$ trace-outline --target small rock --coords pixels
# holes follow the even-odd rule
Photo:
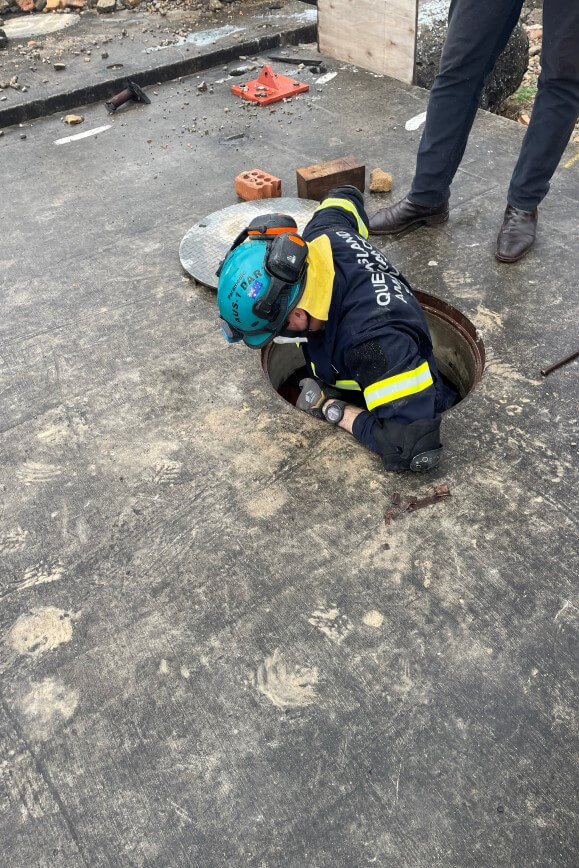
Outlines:
[[[108,52],[102,52],[101,55],[101,59],[107,59],[109,56]]]
[[[35,0],[34,6],[36,11],[41,13],[44,9],[46,5],[46,0]]]
[[[209,11],[217,12],[223,9],[223,5],[221,1],[219,0],[209,0],[208,7]]]
[[[530,122],[530,117],[527,112],[523,112],[518,118],[518,122],[523,125],[528,126]]]
[[[98,13],[105,14],[109,14],[115,11],[116,4],[116,0],[98,0],[96,7]]]
[[[392,189],[393,180],[391,174],[377,167],[376,169],[372,170],[370,176],[370,193],[383,193],[390,192]]]
[[[26,134],[20,134],[20,138],[21,140],[25,140],[27,138]]]
[[[123,4],[125,8],[129,8],[131,9],[135,8],[140,4],[141,0],[123,0]]]
[[[78,125],[84,121],[84,116],[73,114],[69,114],[65,116],[64,121],[69,125]]]
[[[201,93],[207,91],[208,87],[207,88],[207,84],[204,80],[197,85],[197,91]]]
[[[65,64],[61,62],[57,62],[53,64],[53,68],[57,71],[61,71],[66,69],[66,64]]]
[[[2,130],[0,130],[0,136],[1,138],[4,134],[4,131]]]

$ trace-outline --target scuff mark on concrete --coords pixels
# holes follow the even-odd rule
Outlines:
[[[377,610],[370,610],[365,613],[362,620],[365,625],[374,628],[378,628],[382,626],[384,619],[384,615]]]
[[[21,590],[43,584],[51,583],[60,580],[64,572],[63,565],[59,562],[52,564],[45,562],[40,562],[26,570],[23,579],[16,584],[17,589]]]
[[[345,615],[341,614],[337,608],[324,609],[315,610],[308,619],[308,623],[315,627],[332,641],[340,644],[346,636],[351,630],[353,625]]]
[[[54,678],[49,677],[40,682],[33,683],[31,689],[24,695],[17,700],[18,711],[24,719],[26,731],[39,742],[48,739],[59,729],[61,725],[73,717],[78,705],[78,692]]]
[[[487,332],[491,332],[503,327],[503,317],[497,312],[493,311],[479,303],[475,314],[473,320],[477,328]]]
[[[25,546],[30,533],[19,526],[18,526],[6,532],[0,539],[0,554],[7,555],[22,550]]]
[[[279,708],[296,707],[303,707],[312,704],[316,698],[315,687],[319,679],[318,668],[297,667],[289,668],[282,659],[279,649],[276,649],[271,656],[265,658],[264,662],[258,667],[255,677],[254,683],[258,690],[274,705]]]
[[[73,635],[72,613],[53,607],[34,608],[29,614],[24,614],[19,617],[8,632],[4,640],[6,644],[19,654],[36,657],[59,646],[71,640]]]

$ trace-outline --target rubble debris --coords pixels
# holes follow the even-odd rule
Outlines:
[[[348,156],[302,168],[296,170],[297,189],[299,198],[321,200],[333,188],[344,185],[351,185],[356,187],[363,193],[365,188],[365,165],[361,163],[352,154]]]
[[[384,193],[391,192],[393,181],[391,173],[386,172],[379,168],[373,169],[370,174],[370,193]]]
[[[247,172],[240,173],[235,179],[235,191],[243,200],[248,201],[266,198],[281,197],[281,180],[270,174],[258,169],[254,169]]]
[[[128,80],[127,87],[104,104],[107,112],[114,113],[121,106],[130,101],[143,102],[141,103],[150,104],[151,100],[135,82]]]
[[[309,85],[286,76],[274,72],[271,66],[265,64],[258,78],[241,85],[233,85],[230,91],[243,99],[261,105],[268,105],[283,100],[288,99],[297,94],[309,92]]]
[[[274,61],[296,65],[300,68],[308,68],[314,73],[319,74],[327,72],[327,68],[323,64],[321,58],[309,58],[301,56],[287,56],[280,54],[269,54],[268,58]]]
[[[402,514],[416,511],[439,502],[452,495],[447,484],[443,484],[438,486],[434,487],[433,493],[422,497],[409,498],[404,500],[398,492],[393,493],[391,497],[391,508],[384,515],[385,526],[390,525],[391,521],[399,518]]]
[[[329,72],[323,75],[315,81],[318,86],[319,85],[327,84],[336,77],[338,73],[334,71],[335,72]]]
[[[64,119],[64,122],[69,125],[77,125],[84,122],[84,116],[80,115],[72,114],[67,114]]]

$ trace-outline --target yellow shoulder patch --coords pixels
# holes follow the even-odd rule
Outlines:
[[[330,240],[324,233],[308,243],[308,268],[305,288],[298,305],[309,313],[314,318],[327,321],[332,295],[335,273]]]

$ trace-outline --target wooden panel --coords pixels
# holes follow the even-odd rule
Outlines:
[[[318,39],[320,52],[336,59],[348,62],[381,74],[387,75],[407,83],[413,83],[416,39],[417,0],[318,0]]]
[[[296,175],[298,194],[300,198],[320,200],[335,187],[348,184],[355,186],[363,193],[365,186],[365,166],[353,156],[348,156],[323,163],[297,169]]]

